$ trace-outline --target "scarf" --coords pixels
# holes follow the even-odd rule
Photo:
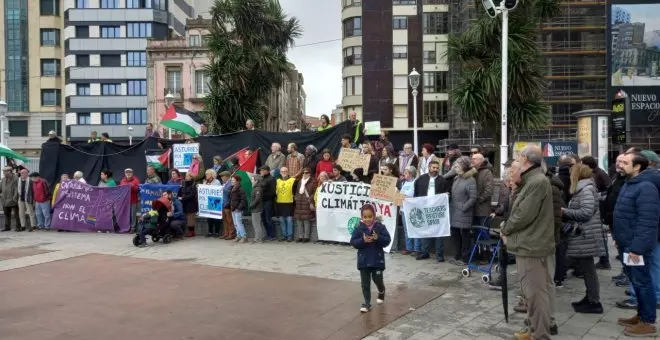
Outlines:
[[[303,194],[305,193],[306,185],[311,177],[306,179],[303,177],[301,180],[299,192],[299,194]]]
[[[200,161],[196,160],[190,165],[189,171],[193,176],[197,176],[199,173],[199,162]]]

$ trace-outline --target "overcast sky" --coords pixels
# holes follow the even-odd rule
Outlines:
[[[306,114],[312,116],[319,116],[324,113],[329,115],[336,105],[341,103],[342,80],[341,75],[342,68],[341,55],[341,40],[307,46],[294,47],[289,53],[289,59],[304,76],[304,89],[307,95]],[[279,0],[287,15],[298,17],[304,32],[295,45],[303,45],[341,38],[341,0]]]

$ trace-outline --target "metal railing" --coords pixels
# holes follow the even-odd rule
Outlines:
[[[607,46],[604,40],[586,40],[584,41],[573,41],[551,42],[545,42],[540,45],[541,51],[561,51],[568,50],[566,51],[593,50],[606,50]]]

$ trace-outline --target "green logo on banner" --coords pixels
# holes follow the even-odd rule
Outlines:
[[[424,214],[421,209],[417,208],[414,208],[410,210],[410,214],[409,219],[413,227],[417,228],[421,228],[424,227],[425,223]]]
[[[360,218],[358,217],[351,217],[348,222],[347,227],[349,234],[353,235],[354,230],[358,227],[360,222]]]

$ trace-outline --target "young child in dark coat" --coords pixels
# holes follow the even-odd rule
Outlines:
[[[361,220],[357,228],[352,232],[351,245],[358,250],[357,255],[357,267],[360,272],[362,290],[364,298],[364,302],[359,310],[363,313],[369,312],[371,305],[371,280],[373,280],[378,289],[377,303],[380,304],[384,303],[385,289],[383,278],[383,272],[385,269],[385,257],[383,248],[389,245],[391,238],[385,226],[376,219],[375,207],[370,204],[365,204],[361,209]]]

